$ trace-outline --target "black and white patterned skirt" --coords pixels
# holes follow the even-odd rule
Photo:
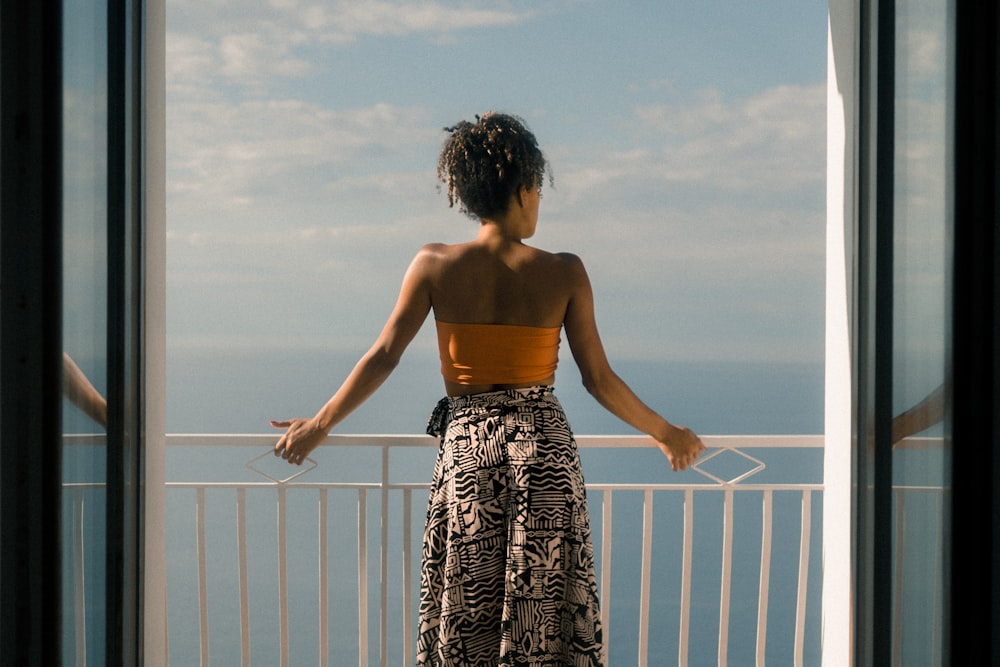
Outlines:
[[[583,478],[576,445],[564,413],[549,385],[442,399],[428,423],[428,433],[442,437],[430,494],[423,546],[417,667],[488,667],[529,665],[533,667],[596,667],[602,665],[602,639],[593,553]]]

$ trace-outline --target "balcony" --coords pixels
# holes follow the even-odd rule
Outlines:
[[[422,523],[437,441],[427,436],[332,435],[314,457],[320,464],[294,468],[269,454],[274,435],[175,435],[167,437],[167,633],[170,664],[368,665],[412,665]],[[644,436],[578,436],[586,479],[609,665],[819,664],[823,436],[719,436],[703,438],[710,449],[690,472],[674,474]],[[88,609],[84,530],[74,534],[71,594],[78,610]],[[74,526],[82,525],[87,506],[104,498],[100,484],[67,484],[66,506]],[[86,613],[76,613],[77,656],[86,655]]]

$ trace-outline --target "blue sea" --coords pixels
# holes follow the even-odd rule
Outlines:
[[[357,353],[348,354],[274,349],[256,352],[185,348],[168,350],[167,433],[260,433],[269,431],[268,419],[312,415],[331,396],[357,360]],[[671,420],[705,434],[819,434],[823,427],[823,368],[821,359],[811,364],[659,361],[615,361],[615,370],[646,403]],[[443,392],[436,356],[409,352],[381,389],[336,430],[343,433],[422,433],[430,411]],[[577,434],[612,434],[635,433],[629,427],[601,409],[582,387],[576,367],[565,353],[557,374],[556,391]]]
[[[183,348],[168,350],[167,423],[169,433],[268,433],[268,419],[311,415],[329,396],[356,361],[356,355],[290,350],[264,350],[251,354],[237,350]],[[820,434],[823,428],[823,364],[706,363],[622,361],[614,368],[646,402],[672,420],[704,434]],[[194,491],[172,490],[168,495],[168,613],[171,665],[199,663]],[[220,665],[239,664],[239,609],[237,596],[235,496],[231,490],[208,491],[209,612],[212,662]],[[410,354],[376,395],[337,429],[341,433],[422,433],[429,413],[443,391],[433,355]],[[317,664],[316,495],[289,493],[288,549],[292,664]],[[641,493],[615,494],[610,638],[610,665],[635,665],[642,510]],[[654,500],[653,585],[649,652],[651,665],[676,664],[681,545],[675,538],[683,521],[683,505],[677,494],[657,493]],[[722,546],[721,494],[703,494],[697,500],[689,665],[717,665],[718,611]],[[248,494],[252,663],[277,664],[277,625],[275,493]],[[729,639],[729,665],[753,664],[760,557],[760,494],[737,494]],[[775,493],[767,656],[769,664],[791,664],[801,494]],[[357,556],[354,541],[330,539],[330,653],[332,665],[357,664]],[[244,461],[260,452],[238,448],[169,448],[167,481],[247,480]],[[624,450],[612,454],[584,450],[581,455],[587,482],[674,481],[660,452]],[[576,434],[630,434],[635,432],[599,407],[583,389],[573,364],[564,359],[555,387]],[[813,494],[808,615],[806,629],[805,664],[818,664],[820,634],[821,494]],[[316,480],[379,479],[379,452],[321,450],[313,454],[321,466],[309,475]],[[765,451],[768,481],[822,482],[822,452]],[[393,481],[427,482],[432,472],[434,451],[393,453]],[[328,522],[332,535],[357,529],[356,492],[331,492]],[[378,494],[370,496],[368,514],[370,594],[377,585]],[[390,665],[401,664],[402,622],[394,616],[390,623]],[[377,664],[378,610],[369,614],[370,664]],[[414,540],[419,541],[424,498],[415,493],[411,521]],[[400,572],[394,566],[389,573],[390,607],[399,609]],[[390,554],[401,545],[401,518],[390,515]],[[600,496],[590,499],[595,534],[600,523]]]

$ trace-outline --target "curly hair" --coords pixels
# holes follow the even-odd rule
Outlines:
[[[534,137],[522,119],[511,115],[493,112],[487,112],[473,123],[464,120],[452,127],[443,128],[450,134],[445,141],[438,162],[437,174],[440,181],[446,185],[449,208],[459,203],[459,209],[473,219],[491,218],[506,213],[512,197],[520,187],[541,189],[546,169],[547,162]]]

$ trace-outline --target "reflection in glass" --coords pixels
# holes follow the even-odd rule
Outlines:
[[[104,396],[96,388],[68,353],[63,352],[63,391],[67,399],[102,430],[107,430],[107,402]]]
[[[946,484],[950,477],[950,464],[948,407],[950,318],[950,188],[947,170],[952,143],[950,131],[953,39],[951,2],[904,0],[896,3],[895,130],[893,340],[893,481],[894,523],[893,546],[893,657],[901,664],[944,664],[943,610],[948,599],[944,555],[948,539]]]
[[[63,655],[65,664],[105,664],[105,511],[106,491],[105,443],[107,380],[107,116],[106,105],[107,57],[107,4],[70,0],[64,3],[63,218],[63,296],[64,386],[63,427],[66,438],[63,453]]]

